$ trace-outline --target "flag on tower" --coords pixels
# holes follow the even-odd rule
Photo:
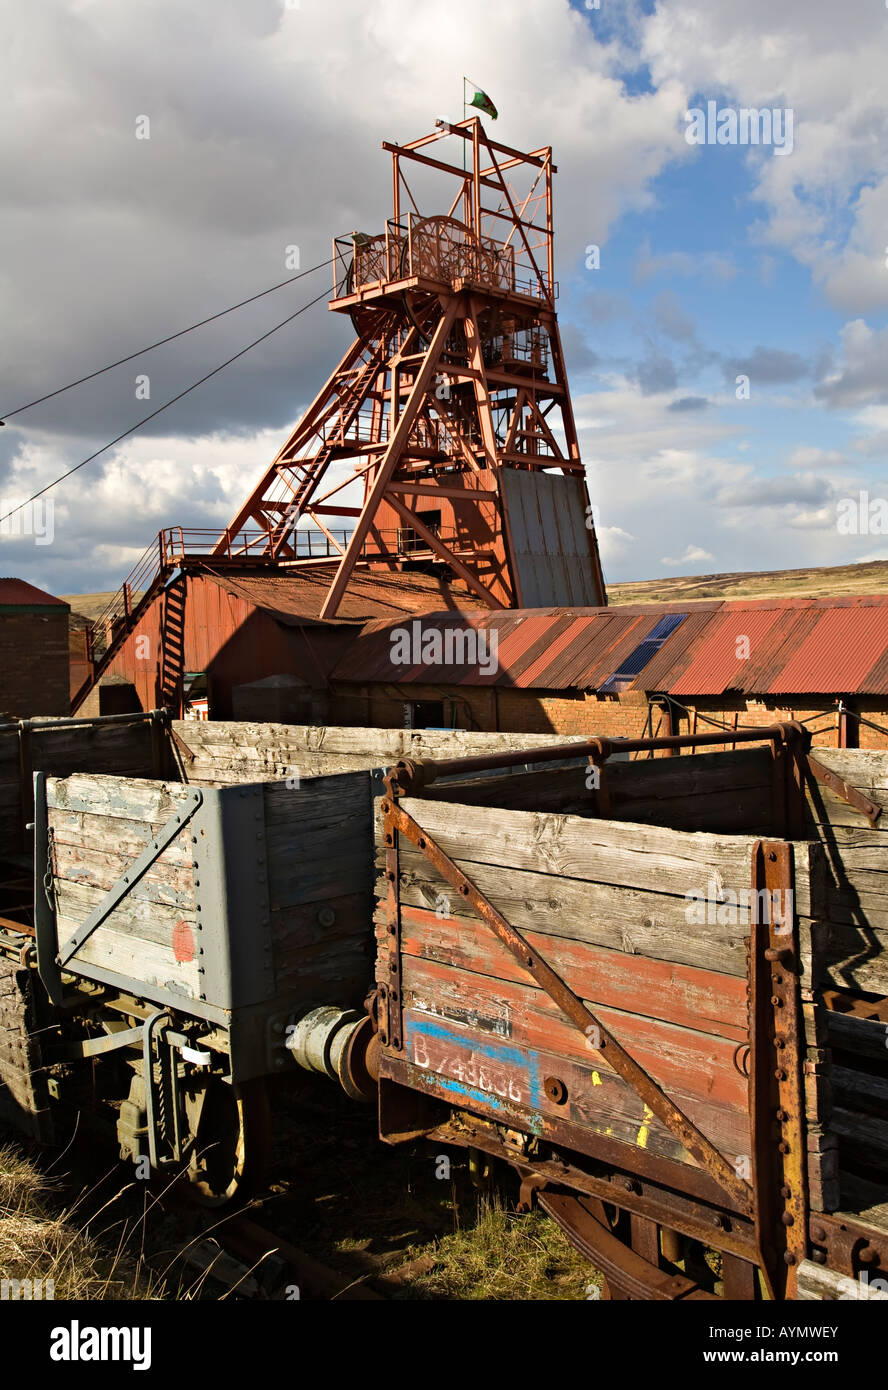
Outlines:
[[[480,109],[494,120],[498,117],[497,109],[488,95],[482,90],[476,87],[472,100],[467,104]]]

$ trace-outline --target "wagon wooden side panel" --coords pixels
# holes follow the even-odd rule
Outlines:
[[[753,1154],[748,1076],[749,1030],[747,991],[752,840],[560,815],[476,807],[407,797],[398,805],[520,934],[532,954],[547,964],[739,1174],[749,1171]],[[558,1140],[569,1132],[574,1146],[587,1152],[639,1152],[694,1167],[688,1147],[656,1116],[642,1093],[617,1071],[606,1048],[584,1034],[465,899],[432,865],[423,850],[400,835],[396,903],[385,853],[380,856],[377,981],[383,991],[399,976],[403,1048],[385,1050],[384,1074],[418,1091],[541,1139]],[[803,979],[810,985],[812,847],[795,847],[794,914],[798,924]]]
[[[57,943],[65,968],[90,978],[113,981],[155,997],[171,995],[193,1002],[201,996],[199,948],[200,925],[197,905],[191,824],[185,819],[195,802],[189,789],[174,783],[76,774],[68,778],[49,778],[46,790],[47,819],[50,835],[48,867],[55,899]],[[170,836],[145,873],[126,887],[119,900],[69,956],[66,949],[89,919],[107,902],[114,887],[132,873],[132,866],[153,844],[177,814],[185,824]]]
[[[174,1009],[221,1026],[230,1035],[233,1066],[240,1079],[272,1071],[282,1057],[287,1021],[306,1008],[333,1003],[348,1010],[360,1007],[372,979],[373,844],[371,778],[363,771],[292,782],[240,784],[220,788],[82,774],[46,783],[42,860],[38,857],[35,891],[52,910],[37,915],[41,970],[60,981],[63,973],[108,985],[159,1008]]]

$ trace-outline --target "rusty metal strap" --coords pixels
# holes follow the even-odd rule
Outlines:
[[[109,915],[155,862],[188,822],[202,803],[203,797],[199,789],[190,792],[178,811],[174,814],[112,887],[106,896],[93,910],[60,950],[55,963],[62,968],[80,948],[91,934]]]
[[[826,767],[808,753],[807,758],[808,768],[812,775],[848,804],[860,811],[866,816],[872,828],[882,813],[882,807]]]
[[[794,856],[792,843],[784,841],[756,841],[751,858],[751,909],[749,955],[750,1104],[756,1235],[760,1266],[771,1298],[795,1297],[796,1268],[806,1255],[807,1199],[805,1104],[802,1076],[805,1046],[805,1031],[800,996],[798,931],[794,905]]]
[[[591,1048],[604,1056],[609,1064],[631,1087],[698,1164],[706,1170],[733,1199],[741,1211],[748,1214],[752,1211],[752,1188],[735,1170],[733,1166],[694,1125],[578,997],[454,863],[428,833],[396,803],[385,799],[381,808],[389,823],[419,848],[441,875],[492,931],[567,1017],[583,1034]]]

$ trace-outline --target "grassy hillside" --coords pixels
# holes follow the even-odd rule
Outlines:
[[[833,567],[676,577],[607,585],[611,604],[675,602],[750,599],[849,596],[888,593],[888,560]]]

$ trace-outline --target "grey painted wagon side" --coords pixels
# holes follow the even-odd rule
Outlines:
[[[228,1033],[233,1081],[245,1081],[281,1066],[286,1024],[296,1011],[332,1000],[344,1007],[359,1007],[372,975],[372,773],[355,771],[299,782],[256,783],[218,788],[87,774],[37,780],[37,931],[41,976],[60,991],[62,970],[133,997],[204,1020]]]

